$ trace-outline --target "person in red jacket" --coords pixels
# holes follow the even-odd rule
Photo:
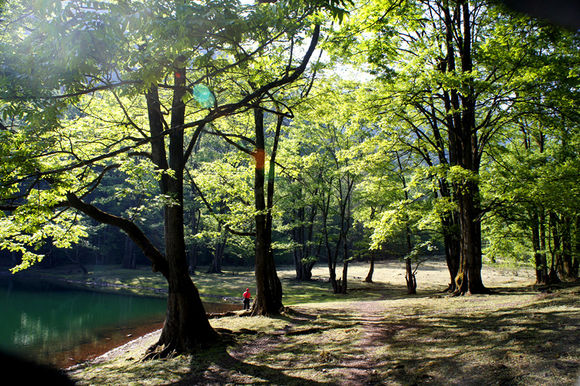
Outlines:
[[[243,309],[245,310],[249,310],[250,308],[250,304],[251,294],[249,288],[247,288],[245,292],[243,294]]]

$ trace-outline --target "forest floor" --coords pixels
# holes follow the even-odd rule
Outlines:
[[[242,384],[263,383],[287,385],[320,384],[359,385],[364,384],[411,385],[417,384],[458,385],[573,385],[580,381],[580,308],[578,283],[572,283],[541,292],[533,288],[534,272],[525,268],[513,269],[485,266],[482,273],[484,282],[494,294],[451,297],[440,293],[449,281],[444,261],[423,263],[418,272],[418,295],[406,295],[403,264],[399,260],[377,264],[373,283],[363,283],[368,266],[356,264],[350,268],[350,293],[346,296],[333,296],[324,280],[328,273],[321,267],[314,271],[314,282],[303,285],[292,280],[292,269],[281,269],[279,273],[286,291],[285,302],[291,304],[282,315],[273,318],[229,316],[210,320],[212,325],[230,337],[228,342],[192,355],[183,355],[169,359],[141,361],[144,352],[159,337],[159,331],[141,337],[68,371],[69,375],[80,384],[102,385],[111,384],[159,385],[164,384]],[[226,274],[212,277],[216,288],[236,280]],[[247,280],[252,276],[237,272]],[[193,281],[206,280],[196,275]]]

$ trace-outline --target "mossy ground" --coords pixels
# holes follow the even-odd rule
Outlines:
[[[580,365],[579,321],[580,317],[579,286],[572,284],[546,292],[538,292],[532,286],[533,272],[522,270],[515,271],[484,267],[484,283],[495,291],[492,295],[449,297],[438,293],[448,282],[444,262],[434,262],[421,267],[418,274],[419,294],[411,297],[405,294],[403,265],[397,261],[378,265],[374,284],[362,283],[367,267],[363,265],[352,266],[351,292],[346,296],[333,296],[322,279],[326,274],[322,267],[315,271],[316,281],[304,284],[293,281],[291,269],[279,270],[286,293],[287,312],[276,318],[231,316],[210,320],[214,328],[230,330],[233,338],[218,346],[170,359],[140,362],[143,352],[159,336],[153,332],[68,373],[80,384],[237,384],[258,383],[289,384],[383,384],[406,385],[419,384],[460,385],[573,385],[578,380]],[[208,287],[222,288],[224,296],[236,296],[252,277],[250,272],[213,276]],[[204,287],[198,274],[194,279],[202,291]]]

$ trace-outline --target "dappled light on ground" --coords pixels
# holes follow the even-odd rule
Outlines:
[[[290,306],[285,313],[276,318],[232,316],[211,320],[215,328],[226,329],[228,338],[223,345],[189,356],[182,356],[168,360],[140,362],[140,357],[148,345],[155,341],[156,335],[135,342],[100,363],[89,365],[71,373],[81,384],[134,383],[143,384],[237,384],[252,383],[297,384],[443,384],[466,385],[495,384],[573,384],[579,369],[579,349],[577,335],[580,317],[580,308],[577,302],[580,287],[571,285],[546,293],[535,291],[520,273],[518,277],[505,270],[488,281],[494,290],[492,295],[449,297],[438,292],[445,283],[444,265],[424,272],[439,277],[440,285],[424,291],[417,296],[406,296],[404,284],[396,285],[399,276],[388,276],[387,271],[398,272],[395,262],[385,265],[371,286],[353,283],[354,292],[346,297],[336,297],[326,291],[326,296],[336,300]],[[318,284],[306,283],[305,291],[317,289]],[[297,282],[295,288],[289,286],[291,291],[299,291]],[[290,294],[295,299],[300,299],[300,294]],[[369,297],[362,301],[360,295]]]

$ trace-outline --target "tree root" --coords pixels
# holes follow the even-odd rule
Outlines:
[[[455,292],[456,291],[456,287],[454,282],[451,282],[446,289],[443,290],[438,293],[447,293],[451,294]]]
[[[170,344],[165,344],[158,342],[147,349],[147,352],[141,360],[143,362],[150,360],[159,359],[163,359],[175,357],[178,353],[176,346],[173,342],[168,343]]]
[[[472,292],[468,289],[463,289],[463,291],[460,287],[450,294],[451,297],[454,297],[468,295],[490,295],[495,293],[497,293],[485,287],[482,288],[482,289],[476,292]]]

